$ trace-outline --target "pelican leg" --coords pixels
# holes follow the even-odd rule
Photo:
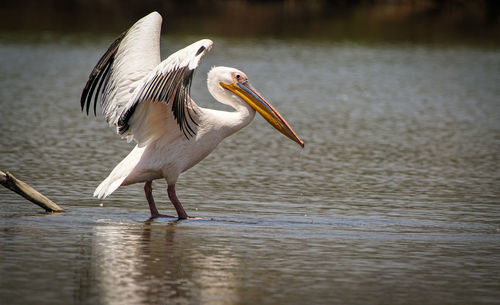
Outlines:
[[[160,216],[160,215],[156,207],[152,193],[152,181],[147,181],[144,186],[145,195],[148,202],[151,213],[151,218],[155,218]]]
[[[171,184],[173,185],[168,185],[167,189],[168,195],[177,212],[179,220],[180,219],[200,219],[202,218],[194,217],[189,217],[182,206],[181,202],[179,200],[176,195],[175,188],[175,184]]]

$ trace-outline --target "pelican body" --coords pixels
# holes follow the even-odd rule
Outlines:
[[[152,219],[159,216],[152,194],[152,181],[160,178],[166,179],[168,195],[177,212],[179,220],[190,218],[184,210],[175,192],[175,185],[180,174],[192,167],[212,152],[221,141],[249,124],[257,111],[276,129],[303,147],[304,143],[294,132],[286,121],[250,84],[246,75],[239,70],[227,67],[213,67],[208,74],[207,84],[209,91],[216,100],[232,107],[234,111],[224,111],[202,108],[193,101],[189,94],[193,74],[201,59],[212,48],[212,41],[208,39],[198,41],[178,51],[161,62],[160,53],[160,33],[162,18],[156,11],[138,21],[114,41],[93,69],[85,86],[81,98],[81,107],[88,115],[91,104],[96,115],[96,106],[99,100],[105,120],[111,125],[115,127],[118,134],[137,144],[132,151],[114,168],[106,179],[96,188],[94,195],[101,199],[107,197],[119,187],[136,183],[145,183],[144,188]]]

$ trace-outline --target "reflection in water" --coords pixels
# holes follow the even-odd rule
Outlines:
[[[92,269],[99,286],[100,302],[106,304],[112,303],[119,304],[155,304],[159,302],[190,303],[197,299],[204,304],[231,304],[237,300],[235,285],[235,276],[228,270],[235,270],[239,260],[231,256],[231,248],[222,248],[215,251],[205,251],[201,252],[199,247],[194,247],[189,244],[193,242],[200,244],[200,240],[192,240],[187,232],[175,221],[162,225],[153,224],[152,221],[147,221],[142,225],[118,224],[102,224],[96,226],[92,246],[92,253],[95,258]]]

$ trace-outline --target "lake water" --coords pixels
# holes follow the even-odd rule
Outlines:
[[[4,37],[0,41],[0,170],[11,171],[66,209],[66,213],[48,214],[9,190],[0,187],[0,304],[499,304],[500,292],[500,50],[466,46],[390,45],[271,40],[230,40],[214,37],[214,47],[196,74],[191,93],[201,106],[226,109],[210,97],[205,84],[207,71],[214,65],[234,66],[246,72],[253,84],[282,114],[306,143],[303,149],[273,129],[260,116],[245,129],[224,141],[210,156],[180,177],[176,190],[187,212],[204,220],[177,221],[165,218],[148,221],[149,209],[140,184],[121,188],[103,202],[92,197],[93,190],[132,147],[103,122],[102,117],[87,117],[80,112],[79,97],[90,71],[114,37],[83,37],[67,35],[30,40]],[[156,181],[153,185],[158,208],[162,213],[175,214],[167,196],[165,181]],[[163,57],[201,37],[163,37]]]

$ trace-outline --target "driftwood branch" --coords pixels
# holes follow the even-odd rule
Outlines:
[[[24,182],[16,178],[12,173],[8,172],[4,173],[5,172],[0,171],[0,184],[13,191],[19,194],[25,198],[38,205],[44,209],[48,212],[63,212],[64,210],[55,203],[46,197]]]

